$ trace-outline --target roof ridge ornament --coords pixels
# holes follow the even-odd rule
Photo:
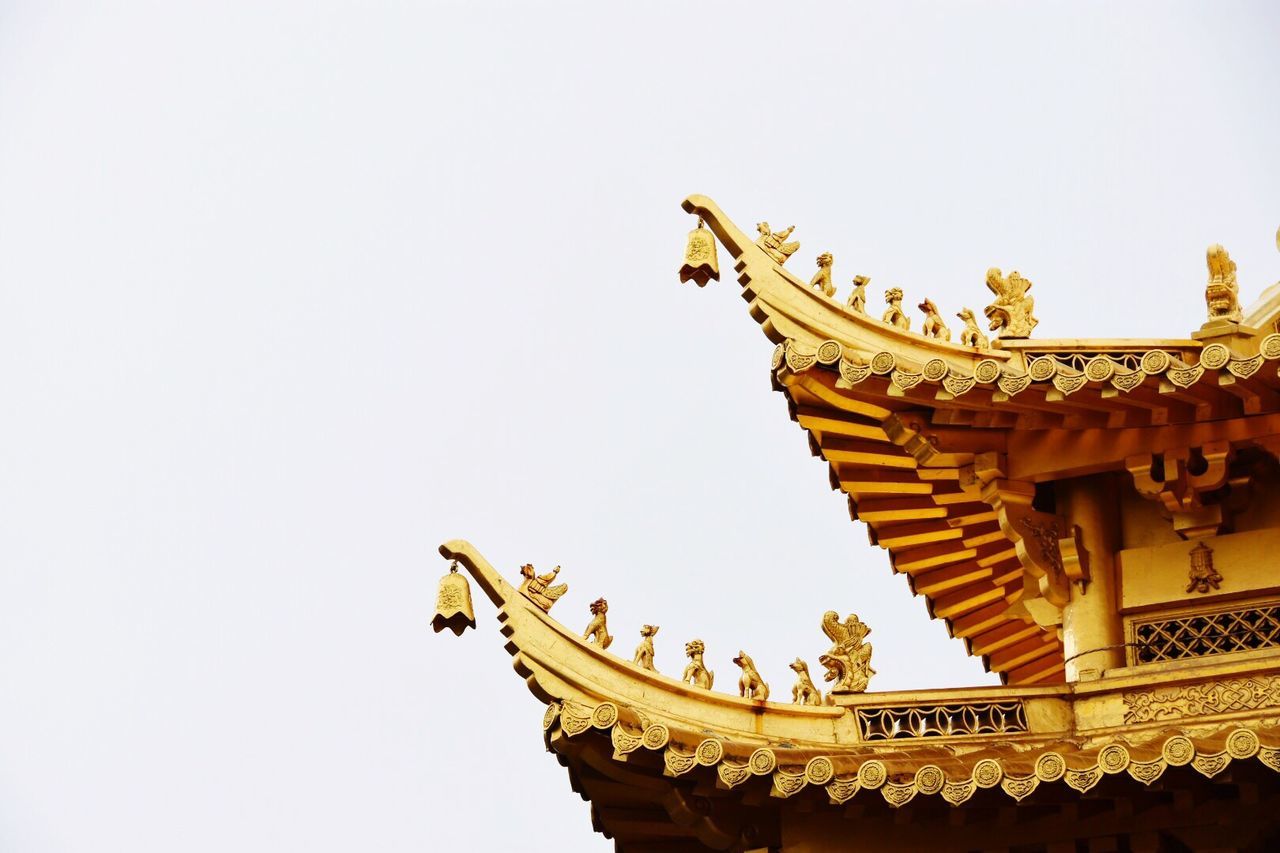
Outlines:
[[[990,330],[999,333],[1002,339],[1027,339],[1039,321],[1033,316],[1034,298],[1027,295],[1033,283],[1013,270],[1006,277],[999,268],[993,267],[987,271],[986,286],[996,295],[997,299],[983,310],[990,323]]]
[[[1237,323],[1243,322],[1243,315],[1238,299],[1237,267],[1227,251],[1220,243],[1209,246],[1206,255],[1209,277],[1206,287],[1205,294],[1209,322],[1222,321]]]

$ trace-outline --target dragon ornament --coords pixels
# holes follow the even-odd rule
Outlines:
[[[997,298],[983,310],[990,323],[990,331],[999,332],[1002,338],[1028,338],[1038,322],[1033,315],[1034,299],[1027,295],[1033,284],[1014,270],[1005,277],[999,268],[993,267],[987,272],[986,285]]]
[[[827,669],[823,680],[834,683],[833,693],[858,693],[865,692],[875,671],[870,665],[872,646],[864,641],[871,629],[854,614],[849,615],[842,623],[836,611],[827,611],[822,618],[822,630],[833,643],[830,650],[819,657],[819,662]]]

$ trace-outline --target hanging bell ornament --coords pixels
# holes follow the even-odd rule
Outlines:
[[[717,256],[715,239],[711,232],[704,228],[703,218],[699,217],[696,230],[689,232],[684,262],[679,271],[679,276],[682,283],[691,280],[695,281],[699,287],[705,286],[710,279],[719,280]]]
[[[437,599],[436,611],[432,621],[433,630],[438,633],[448,626],[459,637],[467,627],[476,628],[469,585],[465,576],[458,572],[458,565],[455,560],[450,567],[450,572],[440,580]]]

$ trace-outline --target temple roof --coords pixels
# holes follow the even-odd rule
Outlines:
[[[785,256],[749,239],[709,198],[691,195],[682,206],[700,217],[732,255],[750,314],[777,345],[771,361],[775,387],[787,395],[792,418],[809,433],[811,452],[828,463],[832,488],[847,493],[851,518],[867,523],[870,540],[888,550],[893,571],[908,574],[911,587],[985,665],[1012,685],[1061,682],[1065,663],[1057,630],[1033,622],[1019,605],[1028,582],[1020,541],[984,492],[994,479],[1022,484],[1030,501],[1035,484],[1106,471],[1125,471],[1127,458],[1174,441],[1181,444],[1264,437],[1280,427],[1280,379],[1272,362],[1280,360],[1280,334],[1274,334],[1280,299],[1266,298],[1249,312],[1250,326],[1238,321],[1212,321],[1183,339],[1001,339],[968,346],[906,330],[842,303],[784,269]],[[987,317],[1004,312],[999,294]]]
[[[513,587],[468,543],[458,540],[441,545],[441,554],[462,564],[494,603],[514,666],[535,696],[547,704],[542,723],[547,746],[569,770],[575,790],[591,801],[595,828],[618,840],[619,849],[740,849],[773,844],[767,804],[798,798],[810,812],[857,803],[896,810],[913,801],[932,801],[945,807],[990,808],[993,796],[1009,806],[1051,810],[1096,787],[1102,795],[1165,808],[1156,780],[1175,776],[1181,789],[1243,782],[1280,769],[1280,655],[1274,649],[1118,673],[1094,682],[1040,686],[991,687],[835,696],[836,704],[816,706],[753,700],[699,688],[622,660],[561,625],[532,598]],[[1214,824],[1203,812],[1193,819]]]

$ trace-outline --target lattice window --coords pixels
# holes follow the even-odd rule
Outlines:
[[[879,708],[858,708],[856,712],[865,740],[932,737],[950,737],[982,734],[1027,732],[1027,725],[1021,701],[1010,702]]]
[[[1198,614],[1169,619],[1134,622],[1133,627],[1135,662],[1140,664],[1275,647],[1280,645],[1280,604],[1205,614]]]

